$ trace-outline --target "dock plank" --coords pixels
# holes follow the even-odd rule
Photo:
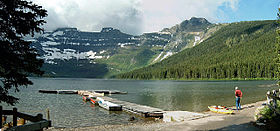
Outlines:
[[[136,114],[146,117],[158,117],[162,118],[163,116],[164,111],[161,109],[148,106],[136,104],[134,103],[123,101],[108,97],[104,96],[106,97],[101,97],[105,100],[122,106],[124,111],[130,112]]]

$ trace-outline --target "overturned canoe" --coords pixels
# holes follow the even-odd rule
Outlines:
[[[232,114],[233,112],[234,111],[226,107],[222,106],[208,106],[209,110],[216,113],[228,114]]]

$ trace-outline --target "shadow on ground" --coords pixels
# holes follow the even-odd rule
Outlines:
[[[214,131],[262,131],[264,130],[257,127],[252,123],[254,122],[249,122],[251,123],[247,123],[238,125],[232,125],[227,127],[219,128],[221,129],[211,130]]]

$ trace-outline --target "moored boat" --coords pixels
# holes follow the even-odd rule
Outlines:
[[[234,111],[224,106],[208,106],[209,110],[216,113],[228,114],[232,114],[233,112]]]

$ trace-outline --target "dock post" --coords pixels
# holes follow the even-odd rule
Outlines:
[[[18,112],[17,114],[17,108],[13,108],[13,125],[14,127],[17,126],[17,116]]]
[[[2,106],[0,106],[0,117],[1,115],[0,124],[0,129],[2,129],[2,122],[3,124],[2,117]]]
[[[270,105],[270,100],[271,102],[270,98],[269,94],[270,96],[270,91],[268,91],[267,94],[267,105]]]
[[[47,120],[50,120],[50,115],[49,108],[47,108],[46,111],[46,116]]]
[[[276,110],[277,106],[277,102],[276,99],[273,98],[273,106]],[[273,90],[272,93],[273,96],[276,97],[277,97],[276,92],[276,90]]]

